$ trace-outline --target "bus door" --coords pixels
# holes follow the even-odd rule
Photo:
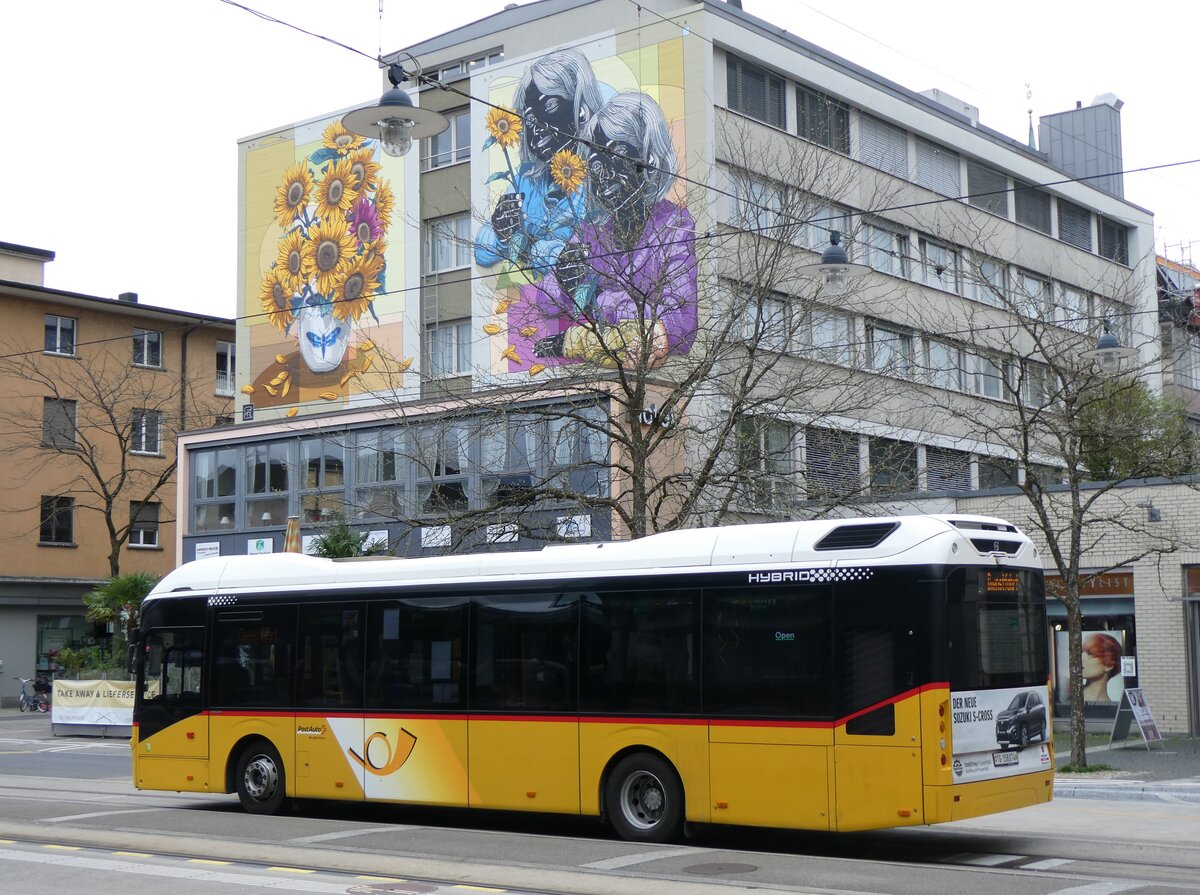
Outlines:
[[[839,582],[835,587],[835,640],[838,705],[835,732],[836,800],[835,829],[844,831],[924,823],[921,741],[920,685],[928,680],[928,655],[932,647],[927,643],[928,589],[917,569],[876,569],[862,579]]]
[[[500,594],[477,598],[472,612],[471,703],[469,731],[470,804],[474,807],[577,813],[580,809],[578,689],[578,594]]]
[[[704,590],[704,703],[709,722],[712,822],[818,829],[830,828],[831,703],[831,585],[806,583],[766,584],[751,583],[731,588],[710,588]]]
[[[141,640],[139,678],[143,683],[135,707],[138,724],[135,736],[135,781],[139,788],[205,791],[209,788],[209,741],[208,718],[202,711],[202,693],[204,658],[204,629],[199,627],[160,629],[149,630]]]

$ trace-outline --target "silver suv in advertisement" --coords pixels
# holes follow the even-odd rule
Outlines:
[[[1046,742],[1048,721],[1045,702],[1041,694],[1034,689],[1017,694],[1006,708],[997,715],[996,724],[996,740],[1001,749],[1007,749],[1014,744],[1019,747],[1024,747],[1033,739],[1038,739],[1042,742]]]

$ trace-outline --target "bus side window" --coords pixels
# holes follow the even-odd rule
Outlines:
[[[893,628],[882,626],[848,626],[843,631],[843,697],[845,707],[851,711],[880,703],[896,695]],[[847,722],[846,733],[854,735],[875,735],[890,736],[895,734],[895,715],[893,702],[888,703],[876,709],[852,718]]]

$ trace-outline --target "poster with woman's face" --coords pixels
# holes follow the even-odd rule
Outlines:
[[[1080,684],[1084,687],[1084,702],[1092,704],[1118,703],[1125,686],[1121,661],[1125,653],[1125,630],[1084,630],[1082,634],[1082,671]],[[1069,649],[1068,632],[1064,630],[1055,633],[1056,664],[1055,685],[1056,702],[1065,703],[1069,701],[1073,683],[1069,674]]]

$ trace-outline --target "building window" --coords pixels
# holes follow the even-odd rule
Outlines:
[[[918,467],[917,448],[915,444],[884,438],[872,437],[868,439],[871,490],[873,495],[889,495],[915,493],[918,488]]]
[[[805,433],[805,477],[808,498],[825,499],[850,495],[861,491],[860,469],[859,436],[854,433],[811,427]]]
[[[428,170],[468,160],[470,156],[470,111],[465,109],[457,112],[445,113],[450,125],[448,129],[425,141],[424,169]]]
[[[191,452],[193,518],[192,533],[199,533],[233,529],[235,520],[235,500],[238,478],[238,448],[219,448]]]
[[[784,187],[775,183],[739,171],[731,173],[731,223],[740,228],[756,232],[767,237],[780,238],[786,235],[780,224],[787,225],[781,218],[781,210],[786,204]]]
[[[741,309],[740,329],[742,339],[762,349],[779,353],[787,352],[790,335],[789,306],[785,297],[778,294],[763,295],[762,290],[738,286],[739,294],[734,303]]]
[[[145,409],[138,409],[133,412],[130,439],[130,449],[133,453],[150,454],[158,455],[162,453],[161,436],[162,415],[160,411]]]
[[[569,417],[561,417],[549,419],[549,438],[551,473],[557,484],[574,494],[590,496],[604,496],[607,488],[608,450],[608,437],[604,414],[578,410]]]
[[[470,374],[471,368],[471,348],[470,321],[460,322],[455,321],[429,325],[426,329],[426,345],[430,375],[433,379]]]
[[[802,331],[804,346],[814,359],[849,367],[853,361],[853,322],[851,316],[838,311],[826,309],[815,309],[807,315]]]
[[[289,446],[288,442],[271,442],[263,444],[253,444],[245,446],[245,483],[247,528],[261,525],[278,524],[289,516],[288,501],[290,477]]]
[[[480,482],[483,501],[489,507],[524,508],[531,502],[538,463],[538,455],[542,442],[542,429],[535,421],[517,415],[491,417],[484,420],[480,436]],[[448,433],[450,437],[444,444],[452,450],[453,434]],[[465,458],[466,450],[464,438],[461,453]]]
[[[1024,271],[1018,271],[1015,280],[1015,292],[1013,299],[1016,311],[1020,314],[1033,318],[1042,318],[1046,314],[1050,304],[1051,282],[1041,276]]]
[[[849,154],[849,108],[843,103],[803,87],[797,86],[797,114],[798,132],[800,136],[843,154]]]
[[[929,492],[966,491],[971,490],[970,455],[960,451],[934,447],[927,447],[925,451],[927,486]]]
[[[1019,484],[1017,463],[1013,460],[996,457],[980,457],[978,461],[978,486],[980,490],[1014,486]]]
[[[744,501],[750,506],[761,509],[788,510],[794,505],[796,494],[794,477],[793,446],[795,431],[790,424],[767,417],[757,416],[743,419],[738,422],[739,473],[739,491]]]
[[[863,113],[859,118],[859,161],[867,165],[880,169],[901,179],[908,179],[907,132],[886,122]]]
[[[458,269],[469,266],[471,261],[470,215],[463,214],[427,222],[425,245],[425,272],[429,274]]]
[[[1179,386],[1195,390],[1200,390],[1200,336],[1193,333],[1184,333],[1183,343],[1178,350],[1175,360],[1175,383]]]
[[[417,482],[417,510],[419,514],[446,517],[469,508],[469,431],[465,423],[447,422],[440,425],[420,427],[413,432]]]
[[[73,544],[73,520],[74,498],[62,496],[41,496],[39,544]]]
[[[310,523],[330,522],[342,517],[344,513],[344,448],[340,442],[331,437],[303,438],[300,443],[300,464],[305,477],[302,484],[301,507],[303,520]],[[275,520],[273,514],[269,520],[264,512],[258,519],[249,519],[247,524],[265,526],[282,524],[286,519]]]
[[[1091,215],[1088,210],[1058,197],[1058,235],[1060,240],[1090,252],[1092,248],[1092,236]]]
[[[410,458],[403,450],[403,433],[395,429],[375,429],[357,432],[355,470],[357,488],[355,510],[366,520],[398,520],[407,517],[406,490],[411,464]]]
[[[216,374],[215,391],[217,395],[228,396],[234,395],[236,379],[235,368],[235,343],[227,341],[220,340],[216,341]]]
[[[972,279],[970,293],[977,301],[996,307],[1006,307],[1008,303],[1008,281],[1007,266],[1001,261],[983,256],[976,256],[974,261],[975,265],[975,275]]]
[[[960,292],[961,276],[961,263],[959,250],[949,245],[921,236],[919,243],[922,281],[928,286],[957,294]]]
[[[925,369],[929,383],[936,387],[958,391],[962,389],[962,368],[961,351],[958,347],[945,342],[929,339],[925,340]]]
[[[1038,408],[1047,407],[1053,400],[1056,392],[1055,377],[1051,368],[1046,364],[1026,359],[1022,359],[1013,363],[1013,372],[1016,379],[1016,389],[1022,402],[1027,406]]]
[[[1100,224],[1100,254],[1104,257],[1125,265],[1129,265],[1128,240],[1128,228],[1116,222],[1101,217]]]
[[[76,319],[56,315],[48,314],[45,317],[45,340],[44,349],[46,353],[74,356],[76,345]]]
[[[961,194],[960,177],[960,158],[957,153],[945,147],[918,137],[915,142],[916,148],[915,183],[944,196],[957,197]]]
[[[130,503],[130,520],[131,524],[129,542],[130,547],[159,547],[159,524],[160,504],[156,502],[141,502],[135,501]]]
[[[1014,180],[1015,208],[1017,222],[1047,234],[1051,233],[1050,195],[1044,191],[1022,182]]]
[[[908,259],[907,254],[908,238],[906,233],[893,226],[877,221],[864,221],[860,233],[861,262],[881,272],[906,278],[908,274]]]
[[[155,331],[135,329],[133,339],[133,365],[160,368],[162,363],[161,345],[162,333]]]
[[[964,372],[964,380],[967,392],[987,398],[1000,399],[1004,397],[1004,364],[996,358],[971,352],[964,352],[965,367]]]
[[[77,447],[76,408],[76,401],[54,398],[43,398],[43,424],[42,445],[58,449],[69,450]]]
[[[1008,217],[1008,180],[1005,174],[968,159],[967,166],[968,188],[968,202],[973,206],[1003,217]]]
[[[1060,326],[1078,332],[1086,332],[1091,326],[1091,296],[1086,292],[1064,284],[1052,285],[1052,317],[1054,322]]]
[[[894,376],[907,377],[911,374],[913,359],[913,335],[879,323],[868,323],[867,330],[868,364],[871,369]]]
[[[831,232],[836,231],[844,235],[849,232],[850,216],[848,209],[840,206],[826,204],[815,197],[807,197],[802,204],[804,216],[807,222],[799,233],[802,245],[817,252],[823,252],[830,242]]]
[[[727,57],[727,83],[728,105],[730,109],[778,128],[785,128],[784,83],[782,78],[730,53]]]

